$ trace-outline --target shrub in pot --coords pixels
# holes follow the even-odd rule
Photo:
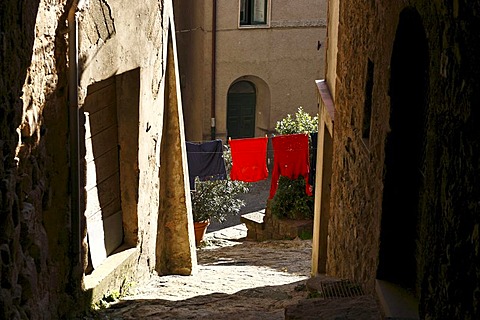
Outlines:
[[[248,184],[240,181],[222,180],[216,180],[200,181],[196,178],[196,190],[192,191],[191,192],[193,218],[195,222],[210,220],[215,220],[219,222],[224,222],[229,215],[238,213],[245,204],[243,200],[238,199],[237,195],[248,192]]]
[[[205,230],[199,231],[197,237],[203,238],[206,228],[212,219],[221,223],[225,221],[229,215],[237,214],[246,202],[237,198],[238,194],[249,192],[249,184],[241,181],[233,181],[228,178],[225,180],[213,180],[201,181],[196,177],[195,184],[195,190],[191,190],[191,199],[193,218],[198,228],[199,222],[207,222],[205,226]],[[227,173],[229,173],[231,166],[231,158],[229,148],[224,153],[224,158],[226,163]],[[197,245],[202,240],[197,238]]]

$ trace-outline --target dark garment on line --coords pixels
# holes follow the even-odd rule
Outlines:
[[[223,147],[222,140],[217,140],[200,143],[186,142],[187,150],[187,157],[189,173],[190,187],[191,191],[195,189],[195,177],[198,176],[200,180],[215,180],[226,179],[226,170],[223,155]]]
[[[317,153],[318,133],[319,132],[314,132],[316,133],[310,133],[311,142],[310,151],[310,165],[309,170],[310,168],[309,175],[309,183],[313,188],[314,190],[315,186],[316,170]]]

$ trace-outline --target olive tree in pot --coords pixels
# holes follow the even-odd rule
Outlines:
[[[196,244],[199,245],[202,240],[208,226],[212,219],[221,223],[225,221],[229,215],[237,214],[246,203],[242,200],[237,198],[238,194],[249,192],[249,184],[241,181],[233,181],[228,178],[225,180],[213,180],[201,181],[196,177],[195,184],[195,190],[191,190],[191,198],[193,218],[195,229]],[[228,148],[224,153],[227,171],[229,173],[231,166],[231,158]]]

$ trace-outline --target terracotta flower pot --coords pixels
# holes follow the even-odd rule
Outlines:
[[[207,221],[194,222],[195,240],[197,246],[202,242],[206,232],[208,225],[209,227],[210,221],[211,220],[205,220]]]

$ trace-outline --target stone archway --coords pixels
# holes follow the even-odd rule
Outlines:
[[[424,29],[420,16],[416,10],[408,8],[401,13],[394,43],[391,61],[390,100],[390,129],[385,146],[384,183],[379,259],[377,274],[378,279],[389,281],[409,289],[414,289],[417,278],[416,251],[417,229],[419,206],[419,197],[422,187],[421,165],[424,155],[426,97],[428,73],[428,48]]]
[[[230,136],[227,124],[229,100],[229,93],[232,93],[231,88],[238,83],[247,83],[251,85],[255,88],[255,112],[253,121],[254,125],[254,132],[253,137],[263,136],[271,131],[270,116],[271,100],[270,93],[270,89],[267,83],[262,79],[253,75],[243,75],[243,76],[232,78],[224,88],[216,88],[222,93],[218,95],[219,101],[224,101],[224,107],[218,109],[217,117],[218,121],[217,126],[218,132],[224,132],[226,140]]]

